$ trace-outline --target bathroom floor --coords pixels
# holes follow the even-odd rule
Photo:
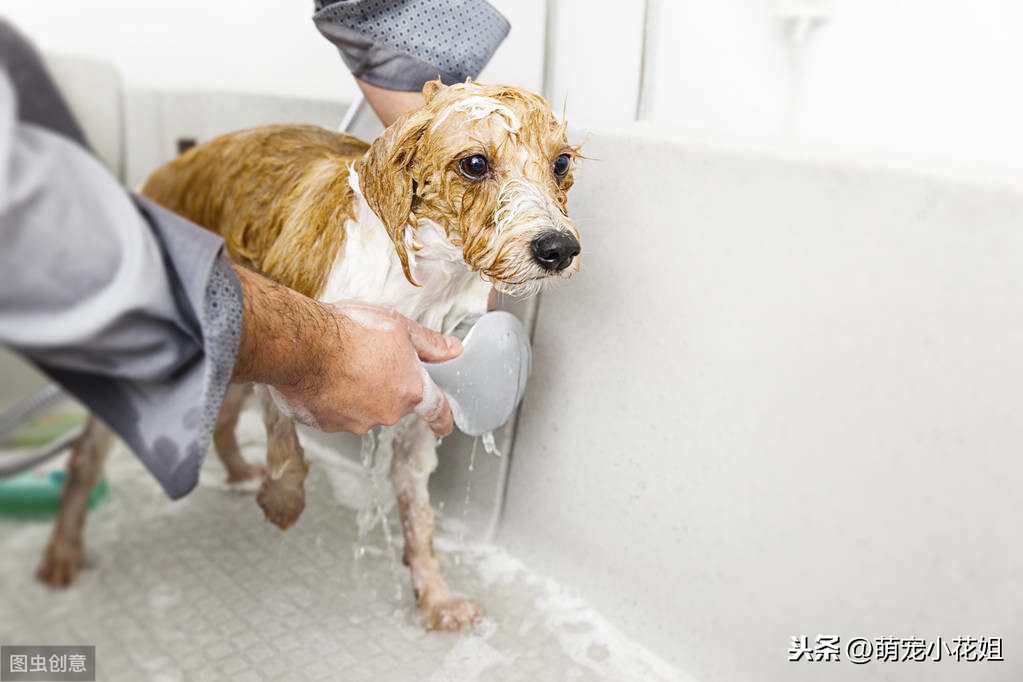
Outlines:
[[[569,590],[538,575],[501,548],[459,541],[460,510],[439,518],[437,551],[448,559],[443,572],[455,589],[471,595],[485,605],[488,617],[470,633],[428,633],[420,627],[398,547],[390,555],[380,526],[360,540],[356,531],[357,509],[371,503],[371,486],[359,467],[311,442],[306,450],[313,463],[307,483],[307,508],[298,523],[286,533],[263,521],[252,494],[228,489],[217,457],[208,456],[199,489],[173,504],[122,445],[108,460],[109,496],[89,517],[86,532],[86,567],[73,587],[58,592],[41,585],[33,575],[53,522],[0,520],[0,644],[96,644],[99,680],[226,680],[461,681],[518,680],[564,682],[573,680],[656,681],[688,678],[624,635]],[[258,462],[263,446],[257,434],[242,441],[247,459]],[[246,412],[241,433],[259,434],[258,418]],[[397,520],[391,512],[391,534],[400,539]]]

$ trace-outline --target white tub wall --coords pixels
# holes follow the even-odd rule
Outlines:
[[[583,233],[582,272],[541,300],[532,377],[520,420],[499,541],[537,568],[576,588],[621,626],[701,681],[852,680],[1017,680],[1023,670],[1011,652],[1023,640],[1020,533],[1023,525],[1023,419],[1023,308],[1020,304],[1023,254],[1023,184],[1011,189],[819,157],[670,140],[659,133],[628,135],[592,130],[585,151],[599,160],[585,163],[570,196],[570,211]],[[870,665],[786,663],[791,635],[881,636],[1003,636],[1007,663]]]
[[[111,63],[100,60],[45,52],[43,56],[46,67],[66,101],[73,103],[74,114],[89,144],[106,167],[118,178],[123,178],[125,162],[124,153],[124,89],[121,75]]]
[[[343,117],[348,104],[327,99],[318,100],[258,94],[130,89],[124,94],[125,142],[125,185],[137,189],[153,171],[179,154],[179,143],[186,140],[202,143],[222,134],[260,125],[284,122],[312,124],[334,129]]]

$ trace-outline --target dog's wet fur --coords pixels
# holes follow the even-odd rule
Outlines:
[[[436,80],[423,87],[425,106],[402,116],[370,145],[350,136],[307,125],[272,125],[231,133],[197,146],[157,170],[142,187],[143,195],[224,237],[230,258],[306,295],[325,301],[352,298],[389,306],[431,328],[449,332],[464,315],[485,312],[491,288],[517,295],[530,295],[579,270],[579,235],[566,210],[577,153],[543,98],[519,88],[470,82],[446,87]],[[483,613],[481,605],[452,591],[440,575],[432,541],[433,521],[426,482],[437,464],[436,440],[426,423],[413,415],[390,428],[391,470],[405,542],[404,555],[427,629],[457,629],[475,622]],[[262,480],[256,498],[267,519],[285,530],[297,521],[305,505],[303,484],[309,467],[292,421],[284,416],[266,391],[260,392],[267,437],[266,468],[251,465],[242,458],[234,432],[249,386],[232,384],[225,396],[212,440],[231,483]],[[81,565],[87,497],[100,475],[112,436],[108,428],[93,416],[71,454],[60,515],[37,575],[45,582],[59,587],[73,582]]]

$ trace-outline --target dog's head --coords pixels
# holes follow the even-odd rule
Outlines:
[[[416,227],[424,218],[442,227],[450,244],[461,249],[463,260],[500,290],[512,294],[533,294],[555,278],[566,277],[579,270],[579,234],[566,212],[566,192],[572,185],[577,148],[567,142],[564,123],[557,122],[544,98],[518,88],[468,82],[446,87],[438,81],[427,83],[423,90],[425,106],[398,119],[374,143],[356,168],[366,201],[388,229],[408,279],[415,284],[409,265],[409,252],[417,249]]]

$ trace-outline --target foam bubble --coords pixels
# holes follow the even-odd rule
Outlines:
[[[294,421],[316,429],[321,430],[316,419],[306,407],[296,400],[292,400],[286,397],[275,388],[268,385],[267,388],[274,402],[283,414]]]

